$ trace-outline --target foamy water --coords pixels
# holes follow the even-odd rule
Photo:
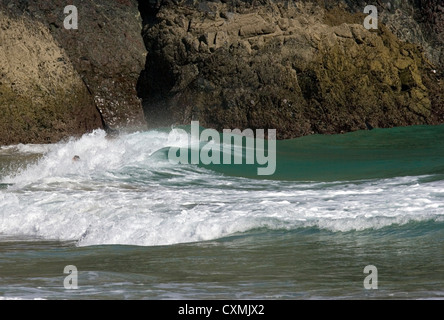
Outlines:
[[[19,237],[28,236],[54,240],[75,240],[79,246],[118,244],[151,246],[211,240],[263,228],[273,230],[289,230],[311,227],[338,232],[356,230],[377,229],[393,225],[402,225],[412,221],[444,221],[444,184],[443,180],[427,181],[427,177],[402,177],[344,182],[296,182],[268,180],[255,180],[216,173],[205,168],[189,165],[173,165],[163,158],[157,156],[156,151],[184,140],[164,132],[141,132],[122,135],[111,139],[102,131],[96,131],[79,139],[48,146],[13,146],[0,152],[37,153],[45,154],[39,161],[3,178],[0,182],[10,186],[0,192],[0,234]],[[73,162],[73,155],[80,155],[81,161]]]

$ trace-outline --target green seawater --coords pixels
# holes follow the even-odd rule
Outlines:
[[[440,126],[433,127],[425,126],[416,126],[412,127],[402,127],[390,129],[375,129],[371,131],[361,131],[338,135],[313,135],[290,140],[277,141],[276,154],[277,164],[275,173],[269,176],[263,176],[259,178],[295,181],[335,181],[389,178],[403,176],[414,176],[434,174],[444,174],[444,128]],[[245,151],[243,165],[225,165],[221,159],[222,165],[208,165],[213,169],[227,174],[257,178],[257,167],[266,167],[256,163],[256,166],[245,165]],[[266,144],[265,150],[269,150]]]
[[[9,299],[444,299],[444,126],[414,126],[394,129],[377,129],[330,136],[316,135],[277,142],[275,174],[268,176],[257,176],[257,165],[215,165],[169,164],[165,157],[170,147],[168,137],[172,129],[125,134],[109,140],[103,132],[95,132],[79,139],[48,146],[13,146],[0,148],[0,298]],[[78,289],[66,290],[64,268],[71,265],[78,269]],[[367,289],[364,281],[371,274],[363,272],[366,266],[374,266],[377,288]],[[79,155],[82,162],[72,163],[73,154]]]

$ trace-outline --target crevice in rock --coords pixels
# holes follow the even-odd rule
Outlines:
[[[439,102],[441,95],[435,94],[434,99],[428,99],[428,89],[422,84],[420,74],[440,75],[440,67],[429,67],[420,50],[401,37],[407,28],[396,23],[399,14],[408,18],[416,31],[413,40],[422,41],[420,28],[412,18],[412,2],[377,1],[377,7],[383,21],[378,32],[369,32],[360,26],[365,16],[363,10],[367,3],[363,0],[354,1],[344,0],[295,0],[295,6],[285,6],[285,1],[257,0],[226,0],[214,1],[192,0],[139,0],[139,9],[143,22],[142,35],[148,55],[138,81],[137,90],[149,128],[188,123],[191,118],[200,120],[202,125],[216,128],[233,127],[273,127],[279,129],[278,140],[314,133],[333,133],[397,125],[423,124],[427,121],[435,122],[442,113]],[[280,28],[269,31],[269,25],[278,25],[284,22],[288,24],[284,37]],[[422,0],[427,6],[435,15],[436,0]],[[431,107],[436,114],[432,120],[424,119]],[[424,49],[440,58],[430,45]],[[233,13],[236,18],[226,19],[228,13]],[[399,31],[400,36],[390,32],[392,28]]]
[[[105,120],[102,112],[95,101],[93,92],[92,92],[90,88],[83,77],[81,77],[82,81],[84,84],[90,96],[99,115],[102,126],[104,130],[108,133],[110,133],[114,131],[114,130],[109,127]]]
[[[145,25],[151,26],[157,23],[157,19],[156,17],[158,10],[159,12],[160,1],[158,0],[138,0],[138,8],[142,18],[142,26],[147,26]]]

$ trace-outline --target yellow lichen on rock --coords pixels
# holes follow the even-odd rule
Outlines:
[[[100,116],[94,106],[93,101],[80,77],[75,71],[64,51],[56,43],[46,27],[40,23],[26,18],[10,17],[0,12],[0,106],[0,143],[39,142],[55,142],[67,136],[81,133],[101,126]]]

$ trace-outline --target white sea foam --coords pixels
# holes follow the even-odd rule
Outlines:
[[[0,154],[16,153],[29,154],[42,154],[48,152],[53,146],[54,145],[46,144],[47,145],[39,144],[17,144],[19,145],[0,146]]]
[[[179,141],[166,133],[153,131],[127,134],[111,139],[107,138],[103,131],[97,131],[79,139],[48,146],[44,156],[37,164],[32,165],[15,175],[4,178],[2,183],[13,184],[7,189],[0,190],[0,234],[12,236],[33,236],[46,239],[77,240],[80,246],[107,244],[161,245],[214,239],[259,228],[280,229],[289,230],[304,227],[315,227],[339,232],[383,227],[394,224],[404,224],[411,221],[433,220],[442,221],[444,210],[444,181],[422,183],[418,177],[406,177],[355,183],[306,183],[253,180],[223,176],[201,168],[189,166],[174,166],[167,161],[152,156],[156,151]],[[73,155],[80,155],[81,161],[72,161]]]

